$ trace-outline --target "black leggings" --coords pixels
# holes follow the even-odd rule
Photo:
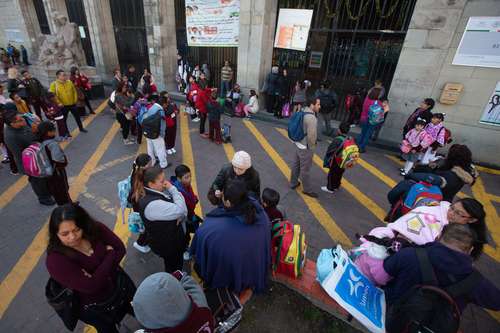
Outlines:
[[[65,106],[62,108],[62,112],[64,117],[65,122],[67,125],[67,119],[69,115],[70,111],[73,116],[76,122],[79,129],[83,129],[82,121],[81,120],[80,115],[75,105],[68,105],[70,106]]]
[[[200,120],[199,133],[202,134],[206,133],[205,132],[205,127],[207,116],[207,114],[201,113],[199,114]]]
[[[128,120],[122,112],[118,111],[117,111],[115,115],[116,115],[116,119],[120,125],[122,129],[122,133],[123,139],[127,139],[129,135],[130,129],[130,120]]]

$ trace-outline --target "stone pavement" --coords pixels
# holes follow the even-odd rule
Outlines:
[[[229,161],[236,150],[246,150],[251,154],[254,166],[260,172],[262,187],[273,187],[281,193],[281,205],[286,208],[286,214],[295,223],[300,223],[305,231],[308,243],[308,258],[314,262],[321,248],[329,248],[338,242],[349,245],[355,242],[355,234],[365,232],[382,223],[383,216],[388,208],[386,193],[400,179],[398,161],[393,158],[390,152],[370,147],[358,166],[348,171],[341,190],[333,196],[318,190],[326,182],[326,174],[320,163],[328,142],[322,141],[317,148],[312,173],[313,184],[320,195],[318,200],[303,196],[300,190],[290,190],[288,180],[290,171],[288,166],[292,159],[294,148],[287,138],[284,127],[276,124],[254,120],[250,121],[233,118],[224,118],[232,127],[232,144],[217,146],[200,137],[197,131],[198,124],[188,122],[187,116],[181,115],[178,125],[177,154],[168,158],[174,166],[183,163],[189,165],[193,172],[194,187],[200,194],[201,203],[199,213],[208,212],[212,207],[206,198],[207,190],[221,166]],[[38,204],[25,178],[10,176],[7,165],[2,165],[0,171],[0,246],[2,257],[0,268],[0,332],[66,332],[59,319],[45,301],[44,287],[48,277],[45,267],[46,223],[51,210]],[[69,160],[68,173],[71,178],[71,195],[92,213],[95,218],[112,228],[127,244],[128,252],[123,265],[137,283],[153,272],[162,271],[163,263],[152,254],[140,254],[131,246],[136,236],[129,233],[126,225],[122,223],[115,185],[130,173],[133,158],[139,152],[145,150],[145,146],[123,145],[119,129],[112,115],[103,103],[98,114],[85,120],[89,134],[79,134],[65,148]],[[500,206],[500,179],[498,171],[482,168],[480,181],[472,189],[464,188],[463,195],[474,196],[485,204],[492,241],[477,265],[481,271],[500,287],[500,255],[496,245],[500,240],[500,228],[498,224],[498,210]],[[499,332],[498,313],[490,314],[471,305],[464,315],[463,332]],[[134,320],[127,319],[122,331],[129,332],[138,327]],[[320,296],[319,301],[323,308],[328,308],[328,301]],[[313,286],[302,293],[314,298]],[[84,327],[80,324],[75,331],[81,333]],[[172,174],[174,168],[168,168],[168,175]]]

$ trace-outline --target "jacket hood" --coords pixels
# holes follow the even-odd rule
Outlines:
[[[475,177],[470,173],[458,166],[454,166],[451,170],[453,172],[466,184],[470,185],[475,181]]]
[[[461,275],[470,274],[473,269],[471,256],[451,249],[444,245],[438,242],[435,242],[428,245],[429,256],[433,266],[440,271],[446,272],[453,275]]]
[[[227,208],[221,205],[216,208],[207,214],[207,217],[232,217],[237,219],[244,223],[244,218],[243,213],[240,206],[229,208]],[[263,214],[264,210],[258,201],[252,197],[249,197],[249,199],[256,209],[257,215]],[[257,220],[256,223],[260,220],[256,217]]]
[[[132,304],[136,319],[145,327],[151,329],[157,329],[177,326],[185,320],[191,311],[191,301],[180,282],[173,276],[167,273],[162,272],[151,275],[144,280],[137,289],[133,299]]]

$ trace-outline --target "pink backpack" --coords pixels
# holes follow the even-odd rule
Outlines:
[[[29,146],[23,150],[22,155],[22,162],[24,170],[26,175],[39,178],[43,178],[47,177],[52,176],[54,170],[51,162],[45,150],[46,145],[38,143],[34,143]]]
[[[237,104],[235,108],[235,113],[234,113],[236,117],[245,117],[244,108],[244,104],[241,102]]]

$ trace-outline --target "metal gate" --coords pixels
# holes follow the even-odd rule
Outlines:
[[[126,71],[128,65],[134,65],[139,73],[142,73],[145,68],[149,68],[149,60],[145,22],[143,0],[110,0],[110,4],[116,42],[120,67],[122,71]]]
[[[176,32],[177,45],[178,51],[193,67],[197,64],[202,65],[203,63],[207,63],[211,74],[210,84],[217,87],[220,85],[221,68],[224,66],[224,62],[228,59],[235,75],[234,82],[236,82],[238,47],[189,47],[187,44],[186,21],[185,10],[185,0],[175,0]]]
[[[87,65],[91,66],[95,66],[95,62],[93,52],[89,31],[84,7],[83,0],[66,0],[66,5],[68,13],[69,21],[75,23],[79,28],[79,32],[82,45],[86,57]]]
[[[387,91],[390,87],[413,11],[416,0],[279,0],[279,8],[292,8],[313,9],[314,11],[306,52],[301,52],[274,48],[273,62],[281,67],[288,68],[292,76],[298,80],[309,79],[313,84],[310,94],[317,87],[322,80],[328,79],[339,97],[340,104],[334,116],[336,120],[346,120],[348,116],[344,101],[347,94],[360,93],[363,97],[376,79],[381,79]]]

